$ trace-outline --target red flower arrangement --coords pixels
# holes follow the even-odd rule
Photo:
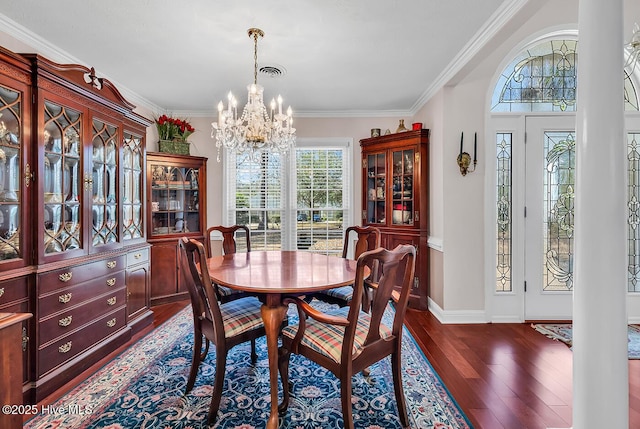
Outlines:
[[[156,119],[156,124],[158,131],[160,141],[161,140],[177,141],[186,142],[188,137],[196,130],[187,120],[169,117],[165,113]]]

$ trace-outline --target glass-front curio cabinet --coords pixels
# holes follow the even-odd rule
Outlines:
[[[151,274],[152,278],[151,301],[153,305],[178,299],[188,298],[187,289],[182,283],[179,268],[177,246],[179,238],[184,236],[202,241],[206,228],[206,158],[162,153],[147,153],[147,164],[148,202],[147,206],[148,218],[148,238],[152,246],[152,257]]]
[[[149,246],[146,242],[144,180],[146,128],[153,122],[134,112],[135,106],[126,101],[112,83],[96,74],[96,70],[80,65],[55,63],[37,54],[16,54],[0,47],[0,312],[29,312],[34,316],[23,323],[23,348],[24,360],[23,390],[25,403],[38,402],[67,383],[81,372],[129,340],[133,333],[152,323],[153,314],[149,308]]]
[[[390,250],[399,244],[413,244],[418,251],[416,265],[416,274],[409,304],[416,308],[427,309],[429,274],[428,265],[428,202],[429,198],[428,177],[428,142],[429,130],[414,130],[361,140],[363,177],[362,204],[362,224],[378,227],[382,233],[382,245]]]

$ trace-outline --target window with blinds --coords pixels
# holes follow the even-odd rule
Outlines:
[[[229,224],[247,225],[251,232],[251,250],[304,250],[337,255],[341,255],[346,220],[351,219],[349,208],[351,196],[350,187],[351,167],[350,154],[350,142],[343,138],[341,142],[314,141],[300,142],[293,153],[284,157],[276,153],[262,153],[257,158],[243,153],[229,154],[225,157],[227,205],[225,218]]]

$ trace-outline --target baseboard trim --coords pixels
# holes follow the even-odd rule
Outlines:
[[[441,323],[446,324],[483,324],[487,323],[484,310],[443,310],[436,302],[429,298],[428,302],[429,310]]]

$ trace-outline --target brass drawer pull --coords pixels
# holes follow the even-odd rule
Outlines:
[[[142,256],[142,254],[140,253],[138,253],[134,255],[135,260],[136,259],[140,259]]]
[[[58,324],[62,327],[66,327],[70,325],[72,322],[72,315],[71,315],[59,320]]]
[[[73,275],[72,272],[68,272],[59,275],[59,280],[62,282],[67,282],[71,280]]]
[[[0,297],[2,297],[3,293],[4,295],[5,290],[4,288],[0,288]]]
[[[111,306],[115,305],[117,300],[117,299],[115,296],[110,298],[107,301],[108,305]]]
[[[106,283],[109,287],[110,285],[110,287],[115,285],[116,283],[116,278],[111,278],[106,281]]]
[[[70,341],[66,343],[60,346],[59,345],[58,351],[59,349],[59,353],[67,353],[71,350],[72,346],[72,341]]]
[[[69,303],[72,297],[72,293],[65,293],[67,294],[60,295],[59,298],[59,302],[64,304]]]
[[[107,326],[110,328],[114,327],[116,324],[116,318],[113,318],[108,321],[107,322]]]
[[[111,269],[115,268],[117,264],[117,262],[115,261],[111,261],[107,262],[107,267]]]

